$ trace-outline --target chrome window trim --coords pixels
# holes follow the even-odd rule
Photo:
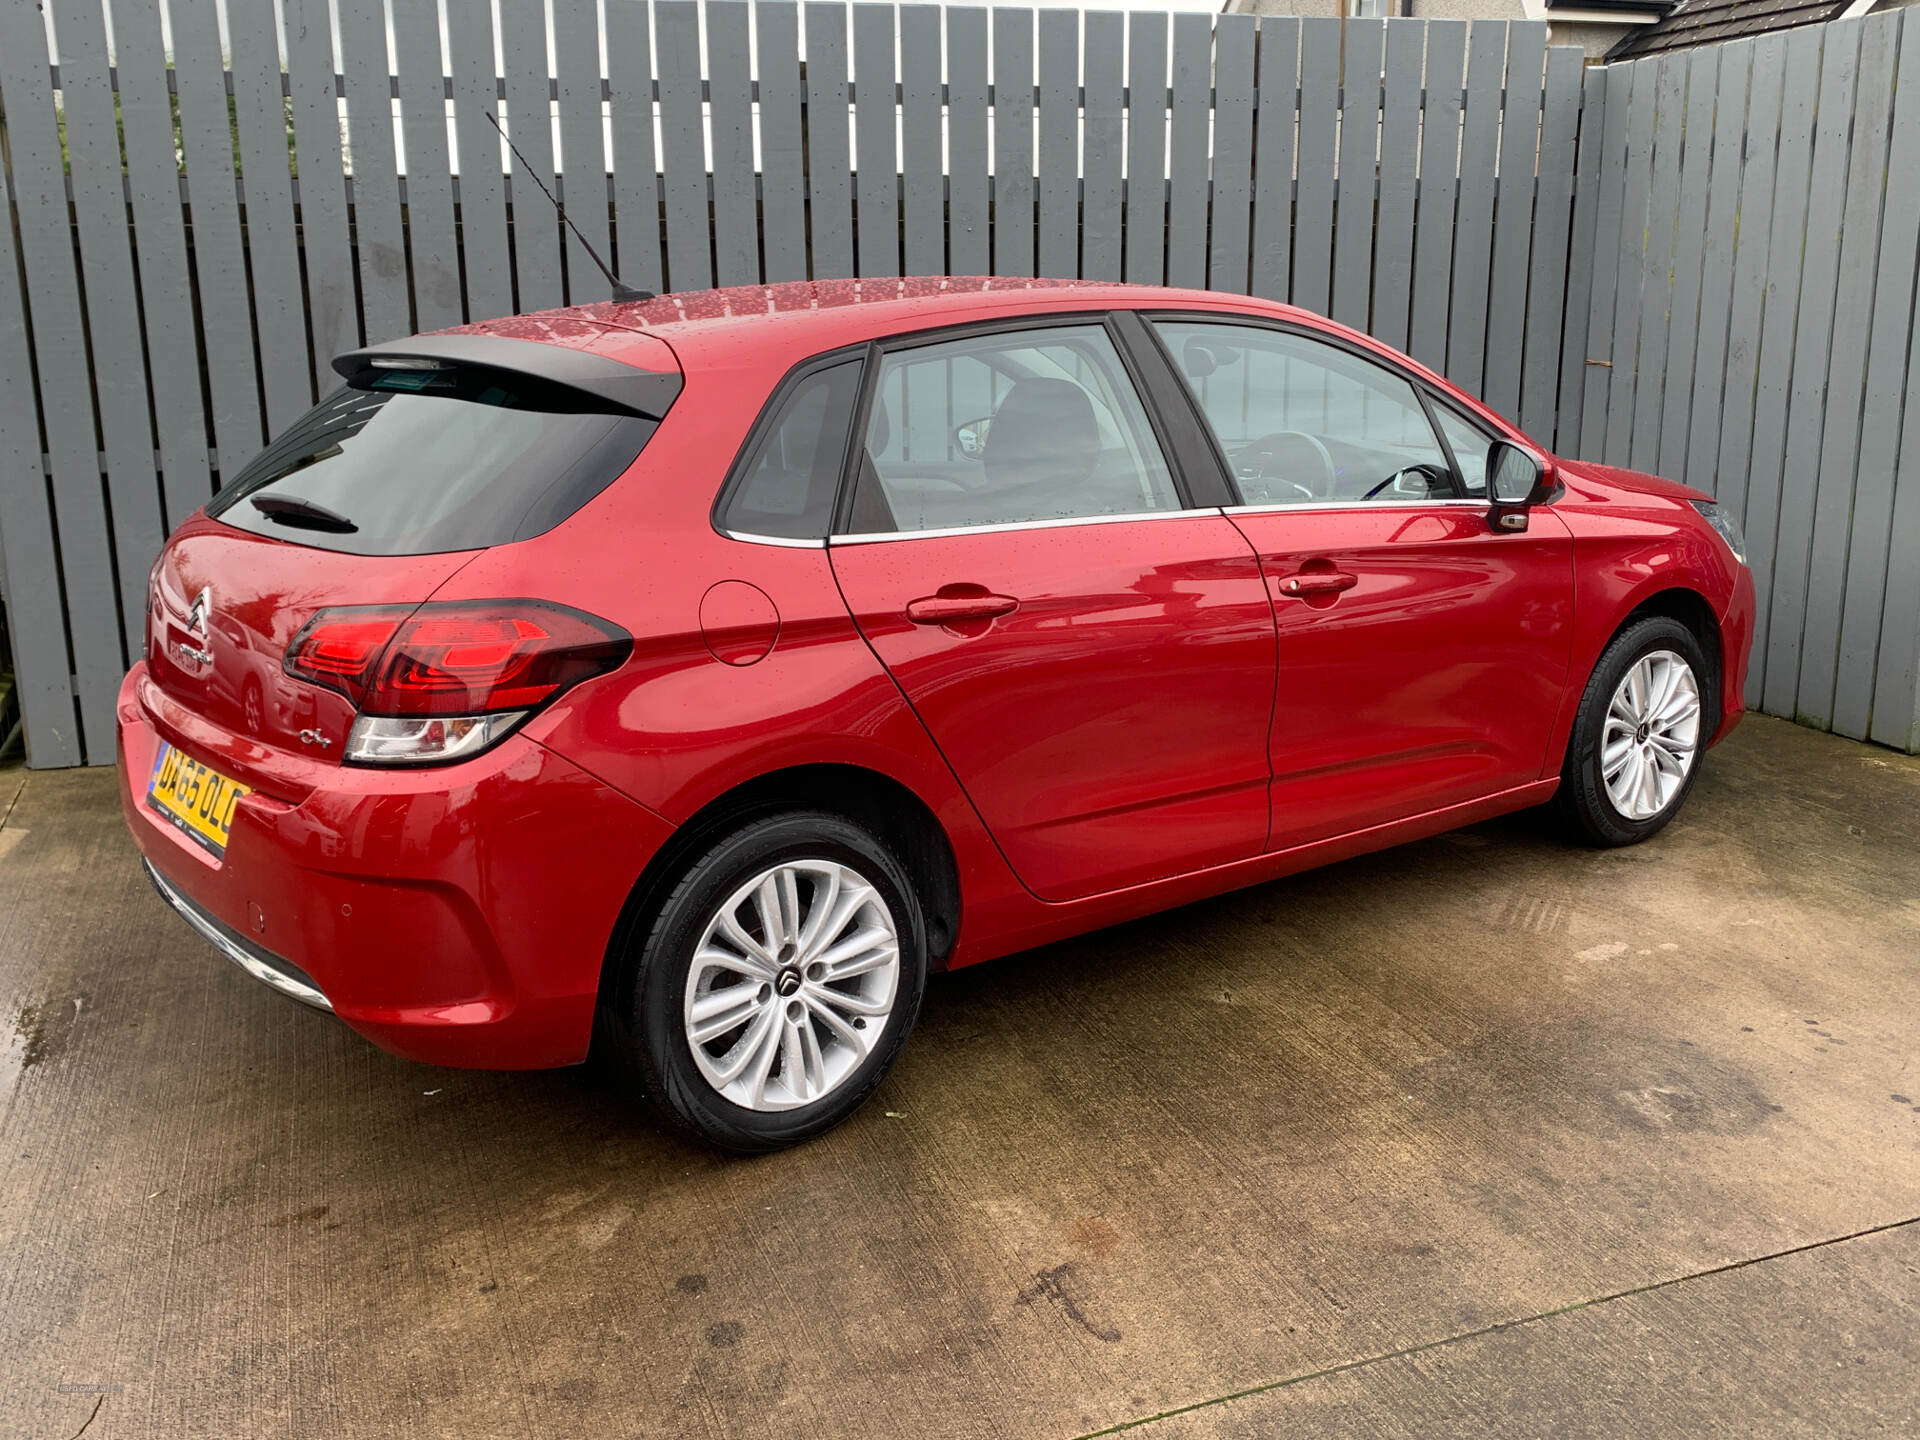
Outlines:
[[[1354,500],[1259,504],[1249,504],[1225,507],[1224,513],[1230,516],[1238,514],[1267,514],[1271,513],[1348,511],[1365,513],[1386,510],[1409,510],[1442,507],[1487,510],[1490,502],[1485,499],[1468,497],[1415,500],[1374,501]]]
[[[149,879],[163,899],[183,917],[189,925],[218,951],[254,979],[310,1007],[331,1013],[334,1007],[320,990],[286,973],[245,949],[226,933],[224,927],[171,884],[150,861],[143,859],[141,863]]]
[[[835,534],[828,543],[836,546],[929,538],[948,538],[965,535],[1015,532],[1086,525],[1175,519],[1223,515],[1221,507],[1196,507],[1185,509],[1071,517],[1043,520],[918,530]]]
[[[787,548],[824,548],[826,540],[816,537],[778,537],[723,529],[718,532],[725,537],[738,542]]]

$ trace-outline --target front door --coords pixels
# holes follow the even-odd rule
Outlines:
[[[882,357],[869,410],[851,520],[829,549],[836,576],[859,627],[919,714],[1016,873],[1042,899],[1069,900],[1257,854],[1266,840],[1267,732],[1274,682],[1274,628],[1257,560],[1245,537],[1216,509],[1188,508],[1106,327],[1085,320],[895,348]]]
[[[1458,804],[1537,780],[1566,679],[1572,600],[1571,535],[1549,508],[1535,507],[1526,532],[1496,532],[1488,526],[1484,486],[1485,433],[1436,398],[1426,403],[1407,376],[1344,347],[1290,329],[1166,319],[1156,327],[1216,432],[1246,504],[1229,511],[1256,550],[1273,599],[1278,637],[1278,677],[1271,737],[1273,849],[1306,843]]]

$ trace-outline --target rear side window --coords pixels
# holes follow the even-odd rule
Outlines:
[[[788,388],[771,420],[755,437],[716,519],[720,529],[730,533],[779,538],[818,539],[827,535],[845,459],[847,440],[859,386],[861,363],[850,359],[807,374]]]
[[[528,538],[553,528],[605,488],[635,460],[657,427],[651,419],[595,412],[581,392],[499,372],[464,368],[456,372],[396,371],[381,375],[371,390],[348,386],[335,392],[284,433],[213,498],[207,512],[242,530],[322,548],[362,555],[403,555],[474,549]]]

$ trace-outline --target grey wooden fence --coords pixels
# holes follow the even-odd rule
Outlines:
[[[1842,734],[1920,751],[1916,701],[1920,664],[1920,362],[1914,323],[1920,206],[1920,18],[1911,10],[1651,58],[1607,70],[1596,205],[1586,385],[1562,395],[1561,445],[1586,457],[1666,474],[1713,492],[1743,517],[1760,604],[1749,703]]]
[[[1672,351],[1644,399],[1700,365],[1732,370],[1749,292],[1706,263],[1664,281],[1655,248],[1635,250],[1648,206],[1700,228],[1728,216],[1722,155],[1676,151],[1686,101],[1730,92],[1663,81],[1658,62],[1584,76],[1578,51],[1548,49],[1542,23],[1301,20],[729,0],[551,0],[551,45],[542,2],[482,0],[299,0],[230,6],[224,38],[214,0],[164,0],[173,52],[162,49],[162,0],[51,0],[57,55],[32,5],[0,0],[0,75],[7,181],[0,236],[0,560],[33,764],[109,763],[115,684],[140,643],[145,573],[163,535],[327,384],[329,356],[367,340],[606,295],[604,283],[522,175],[507,171],[491,113],[631,284],[678,289],[813,277],[945,273],[1074,275],[1257,292],[1330,314],[1411,351],[1562,449],[1640,455],[1641,363],[1656,333]],[[1886,581],[1870,621],[1904,631],[1908,668],[1874,704],[1873,734],[1912,741],[1912,601],[1888,557],[1920,553],[1913,540],[1878,555]],[[1893,508],[1891,437],[1881,424],[1845,458]],[[1687,472],[1717,480],[1762,438],[1750,434]],[[1661,286],[1694,305],[1702,337],[1688,353]],[[1773,183],[1756,155],[1735,178],[1736,201]],[[1718,410],[1718,383],[1690,399],[1690,414]],[[1901,633],[1872,662],[1899,671]],[[1699,185],[1723,208],[1695,224]]]

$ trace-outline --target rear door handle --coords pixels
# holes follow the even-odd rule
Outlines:
[[[1015,597],[987,593],[962,595],[937,595],[918,598],[908,602],[905,613],[908,620],[915,625],[946,625],[957,621],[994,619],[1011,613],[1019,606]]]
[[[1349,573],[1336,571],[1314,571],[1297,573],[1284,579],[1278,588],[1287,596],[1303,598],[1318,595],[1334,595],[1356,587],[1359,578]]]

